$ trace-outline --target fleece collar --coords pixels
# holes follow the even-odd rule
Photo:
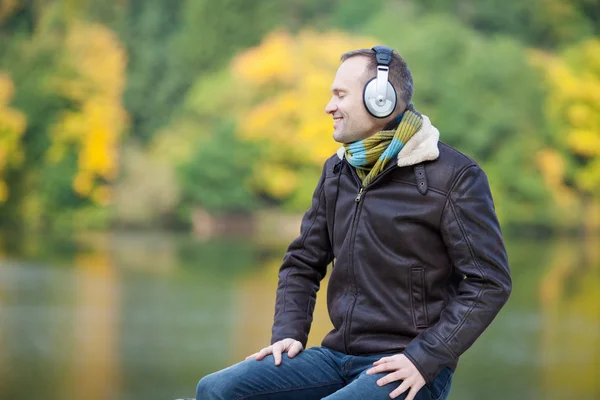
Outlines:
[[[423,120],[423,124],[420,130],[416,132],[401,150],[397,157],[397,165],[400,167],[415,165],[427,161],[431,161],[437,159],[439,155],[438,143],[439,139],[439,131],[431,123],[430,119],[426,116],[422,114]],[[345,153],[345,149],[343,145],[337,151],[337,156],[343,160]]]

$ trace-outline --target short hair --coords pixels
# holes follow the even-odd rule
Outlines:
[[[410,104],[413,94],[413,82],[412,75],[405,60],[394,50],[392,52],[392,59],[389,66],[389,73],[388,80],[391,82],[395,89],[398,100],[402,103],[405,109]],[[377,66],[376,53],[373,49],[361,49],[349,51],[341,55],[340,60],[343,62],[350,58],[358,56],[365,56],[368,60],[367,69],[365,79],[365,83],[372,78],[376,77],[377,71]]]

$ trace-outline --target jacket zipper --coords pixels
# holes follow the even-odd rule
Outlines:
[[[354,249],[354,239],[356,232],[356,226],[361,205],[360,201],[365,188],[361,187],[355,199],[356,206],[351,227],[351,240],[350,242],[351,248],[349,252],[351,257],[351,268],[348,269],[351,277],[351,291],[353,296],[353,300],[350,306],[348,307],[345,320],[344,332],[343,333],[345,353],[349,355],[348,348],[348,341],[350,318],[357,300],[358,291],[354,274],[354,259],[353,255]]]
[[[355,199],[355,202],[359,203],[361,199],[363,191],[364,191],[364,187],[363,189],[362,186],[358,194]]]
[[[351,247],[350,251],[351,259],[351,285],[352,293],[354,298],[351,305],[348,307],[345,320],[344,332],[343,333],[345,353],[349,355],[348,346],[348,342],[350,319],[356,303],[358,295],[358,290],[354,273],[354,256],[353,256],[356,231],[356,227],[362,204],[361,202],[364,192],[382,177],[394,169],[394,166],[385,170],[368,185],[364,188],[355,170],[350,166],[352,174],[359,185],[359,191],[355,199],[356,206],[351,227]]]

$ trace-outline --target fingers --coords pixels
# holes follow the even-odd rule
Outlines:
[[[395,371],[400,369],[401,368],[397,363],[393,362],[387,362],[378,365],[366,371],[367,374],[372,374],[379,373],[387,371]]]
[[[296,341],[294,341],[291,345],[288,350],[288,355],[291,359],[292,358],[298,354],[303,350],[303,346],[300,342]]]
[[[425,384],[417,379],[412,377],[404,380],[399,387],[390,393],[390,397],[394,398],[402,394],[407,390],[410,389],[405,399],[406,400],[414,400],[414,399],[419,391]]]
[[[395,398],[409,390],[405,400],[413,400],[417,393],[425,384],[425,380],[410,360],[404,354],[400,354],[388,357],[384,357],[373,363],[373,367],[366,371],[367,374],[373,374],[382,373],[388,371],[393,371],[376,381],[378,386],[382,386],[395,381],[402,381],[398,387],[390,393],[390,398]]]
[[[267,355],[272,353],[272,346],[271,346],[264,348],[257,353],[256,360],[261,360]]]
[[[390,398],[395,398],[402,394],[403,393],[411,387],[411,385],[410,381],[406,380],[404,380],[399,387],[390,393]]]
[[[380,364],[389,362],[394,361],[394,358],[391,356],[387,356],[389,357],[384,357],[380,359],[379,360],[374,362],[373,365],[378,365]]]
[[[303,350],[303,346],[301,342],[291,339],[286,339],[279,341],[270,346],[264,348],[258,352],[251,355],[245,358],[247,360],[253,358],[257,360],[262,360],[266,356],[273,353],[274,361],[275,365],[280,365],[282,361],[282,353],[287,352],[289,357],[291,358],[295,356]]]
[[[281,364],[281,358],[283,347],[282,343],[280,342],[276,342],[272,347],[272,352],[274,357],[275,365],[277,366]]]
[[[376,382],[378,386],[383,386],[389,383],[394,382],[400,380],[409,380],[407,375],[405,371],[399,370],[401,371],[396,371],[392,373],[388,374],[382,378],[381,378]]]
[[[415,385],[413,385],[410,390],[406,398],[406,400],[413,400],[420,389],[420,387],[418,387]]]

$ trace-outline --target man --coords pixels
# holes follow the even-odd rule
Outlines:
[[[474,161],[439,141],[439,133],[427,117],[418,113],[411,104],[413,89],[411,74],[404,60],[395,52],[383,46],[344,53],[331,89],[333,95],[325,110],[334,120],[333,138],[344,146],[326,161],[309,209],[303,217],[300,236],[291,243],[280,268],[271,345],[231,367],[203,378],[197,386],[197,399],[415,399],[443,399],[447,397],[459,356],[470,347],[490,323],[507,300],[511,290],[511,281],[505,249],[486,176]],[[327,296],[329,314],[334,327],[319,346],[304,350],[310,329],[317,291],[328,264],[333,261]]]

